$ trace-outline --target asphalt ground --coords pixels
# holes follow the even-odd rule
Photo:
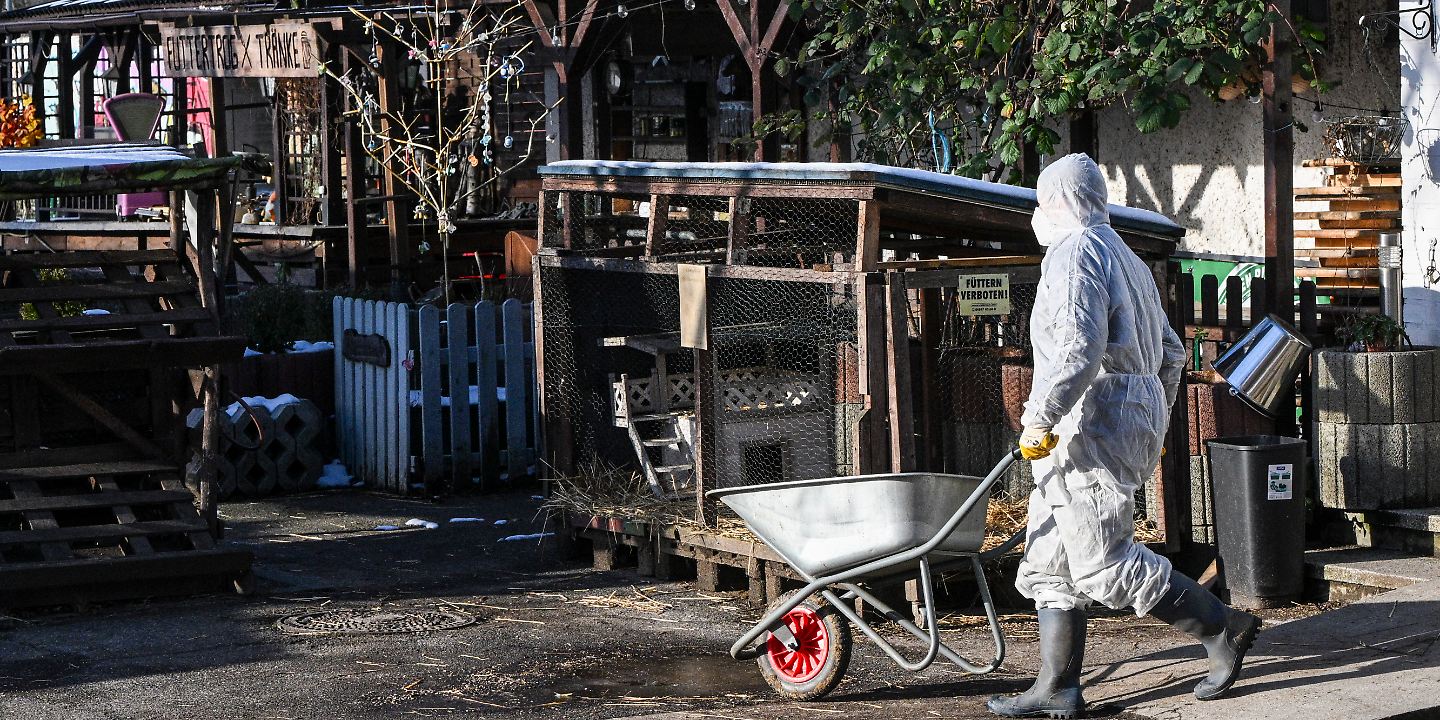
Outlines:
[[[107,603],[83,608],[41,608],[0,618],[0,718],[50,719],[207,717],[276,719],[441,717],[581,720],[681,713],[688,718],[983,718],[985,697],[1026,688],[1037,664],[1033,614],[1014,608],[1003,618],[1010,649],[1003,669],[981,678],[940,663],[917,675],[902,671],[860,636],[845,682],[825,701],[800,705],[780,701],[763,682],[754,662],[729,658],[728,645],[760,615],[740,593],[699,593],[687,582],[656,582],[627,570],[596,572],[542,540],[500,541],[504,537],[543,531],[538,501],[527,490],[431,503],[350,490],[223,505],[230,543],[255,552],[255,592]],[[283,618],[334,610],[408,612],[424,610],[466,613],[476,621],[458,629],[408,634],[292,635],[280,628]],[[1183,637],[1151,620],[1111,613],[1092,620],[1086,665],[1097,666],[1184,643]],[[973,609],[949,608],[941,624],[946,642],[971,658],[992,653],[988,631]],[[1094,715],[1126,718],[1121,708],[1094,708]],[[411,518],[438,523],[435,529],[404,527]],[[913,657],[923,652],[918,643],[903,643]],[[451,522],[451,518],[484,518],[483,522]]]

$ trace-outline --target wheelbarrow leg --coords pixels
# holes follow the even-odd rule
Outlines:
[[[1004,637],[979,557],[971,556],[972,566],[981,595],[996,652],[992,661],[984,665],[978,665],[967,660],[942,643],[938,646],[940,655],[970,673],[975,674],[986,674],[998,668],[1004,659],[1006,650]],[[841,584],[849,593],[858,596],[876,607],[880,612],[919,639],[928,641],[930,633],[922,629],[857,585]],[[925,625],[932,628],[935,621],[933,609],[933,597],[926,597]]]

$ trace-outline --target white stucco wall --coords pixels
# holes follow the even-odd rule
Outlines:
[[[1410,124],[1402,153],[1403,193],[1403,227],[1402,238],[1405,268],[1404,320],[1413,343],[1440,345],[1440,280],[1429,269],[1438,260],[1432,260],[1432,251],[1440,258],[1440,249],[1435,248],[1440,238],[1440,59],[1431,48],[1430,41],[1402,38],[1400,49],[1400,91],[1406,116]],[[1408,0],[1401,3],[1401,8],[1414,7],[1417,3]]]
[[[1198,92],[1178,128],[1148,134],[1139,133],[1127,108],[1113,107],[1099,114],[1099,157],[1109,181],[1111,200],[1164,213],[1188,229],[1182,250],[1237,255],[1264,255],[1262,116],[1260,105],[1243,99],[1217,105]],[[1364,34],[1356,23],[1361,14],[1389,9],[1394,0],[1333,0],[1326,32],[1330,39],[1322,65],[1322,76],[1336,86],[1320,98],[1324,102],[1371,108],[1397,108],[1399,101],[1393,45],[1385,45],[1378,33],[1370,39],[1375,67],[1366,59]],[[1300,188],[1321,182],[1320,170],[1300,167],[1301,161],[1324,156],[1323,125],[1312,120],[1314,91],[1296,97],[1293,114],[1310,129],[1305,133],[1296,128],[1294,184]],[[1322,110],[1326,118],[1355,114],[1353,110],[1332,107]]]

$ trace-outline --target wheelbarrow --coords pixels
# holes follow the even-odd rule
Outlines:
[[[853,648],[849,624],[856,626],[902,668],[917,673],[943,657],[971,674],[987,674],[999,666],[1005,657],[1005,642],[981,563],[1012,548],[1023,538],[1023,530],[995,549],[981,553],[990,489],[1020,456],[1017,449],[1006,455],[985,478],[935,473],[902,473],[828,478],[713,490],[706,494],[728,505],[754,532],[808,583],[804,588],[773,603],[763,618],[731,646],[730,654],[737,659],[755,657],[768,684],[781,695],[792,700],[814,700],[827,694],[841,682]],[[992,658],[984,664],[969,661],[940,641],[931,578],[933,568],[968,564],[974,574],[996,649]],[[919,660],[908,661],[853,608],[857,597],[929,646]],[[925,630],[878,599],[868,588],[917,577],[923,598]]]

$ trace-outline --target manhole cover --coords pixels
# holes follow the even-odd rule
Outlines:
[[[281,618],[277,624],[284,633],[300,635],[335,634],[389,634],[451,630],[474,624],[478,619],[473,615],[448,609],[389,610],[339,609],[305,613]]]

